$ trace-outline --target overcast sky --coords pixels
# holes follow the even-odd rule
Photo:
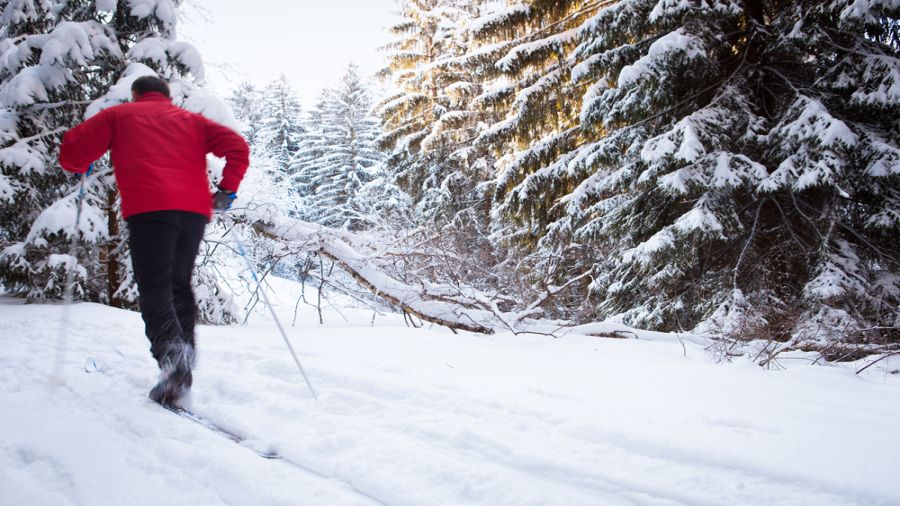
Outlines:
[[[304,109],[309,109],[323,87],[334,82],[349,62],[357,62],[363,75],[371,75],[382,66],[383,55],[376,50],[390,39],[385,29],[395,20],[393,0],[193,0],[185,3],[182,11],[184,16],[179,25],[179,37],[192,43],[200,50],[206,64],[208,81],[223,96],[244,79],[262,85],[280,73],[284,73],[298,92]]]

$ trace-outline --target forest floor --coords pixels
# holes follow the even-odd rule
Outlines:
[[[900,378],[874,366],[859,376],[849,367],[797,363],[779,371],[763,369],[744,359],[719,364],[702,347],[688,343],[567,336],[453,334],[443,328],[407,328],[398,316],[372,317],[372,311],[345,309],[320,326],[312,308],[303,306],[296,324],[286,329],[320,398],[313,400],[271,319],[256,316],[245,326],[200,327],[191,409],[215,423],[253,438],[254,446],[274,449],[285,458],[270,461],[212,431],[160,408],[146,398],[157,377],[138,313],[85,303],[74,304],[66,329],[65,352],[59,356],[57,340],[63,309],[60,305],[25,305],[16,299],[0,297],[0,501],[24,505],[371,505],[900,505],[900,481],[896,478],[900,441]],[[293,317],[293,299],[275,297],[288,325]],[[57,355],[63,367],[53,372]]]

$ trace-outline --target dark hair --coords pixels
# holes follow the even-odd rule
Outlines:
[[[130,89],[139,96],[149,92],[157,92],[161,93],[167,97],[170,97],[170,90],[168,84],[161,78],[154,76],[142,76],[135,80]]]

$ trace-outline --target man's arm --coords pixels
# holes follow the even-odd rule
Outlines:
[[[249,165],[249,146],[242,136],[234,131],[210,120],[203,118],[206,135],[206,151],[216,156],[226,159],[226,164],[223,170],[223,177],[218,185],[220,189],[230,192],[237,192],[239,186]]]
[[[63,169],[77,173],[85,173],[91,164],[102,156],[109,149],[113,135],[110,114],[108,110],[104,110],[77,126],[67,131],[64,135],[59,156],[59,162]]]

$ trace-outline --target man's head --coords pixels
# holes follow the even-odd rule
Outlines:
[[[168,84],[161,78],[154,76],[142,76],[134,81],[131,87],[132,95],[135,100],[146,93],[151,92],[157,92],[161,93],[167,97],[170,97],[170,90]]]

